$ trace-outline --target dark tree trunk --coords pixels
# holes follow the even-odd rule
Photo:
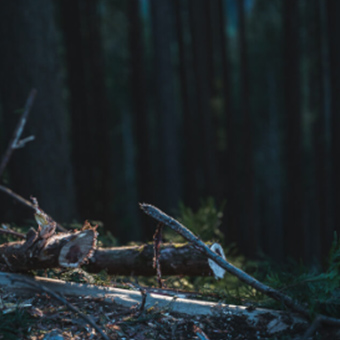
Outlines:
[[[181,193],[181,182],[179,159],[179,126],[178,115],[176,111],[174,85],[174,72],[172,60],[172,52],[171,48],[173,27],[172,26],[173,10],[171,0],[151,0],[154,49],[154,62],[156,105],[157,114],[159,115],[160,151],[161,172],[160,174],[161,180],[159,189],[162,197],[164,206],[171,209],[177,206]]]
[[[283,54],[284,58],[283,76],[284,78],[285,120],[286,126],[285,130],[286,138],[286,185],[287,189],[286,194],[286,217],[284,231],[285,250],[286,254],[296,259],[301,258],[304,254],[304,248],[303,193],[302,158],[302,145],[301,104],[300,99],[301,95],[299,58],[300,54],[299,49],[299,1],[295,0],[284,0],[284,50]]]
[[[102,50],[100,28],[100,17],[98,12],[99,0],[93,1],[88,0],[82,1],[76,0],[72,2],[61,0],[61,17],[65,43],[70,98],[73,146],[77,191],[78,206],[82,218],[98,219],[108,221],[109,208],[105,205],[110,201],[111,183],[109,176],[110,147],[108,137],[108,104],[105,81],[104,59]]]
[[[197,138],[195,146],[199,161],[197,172],[197,184],[200,188],[200,196],[206,197],[207,195],[216,196],[218,183],[217,176],[216,151],[216,133],[213,120],[211,104],[212,104],[213,86],[213,54],[210,1],[206,0],[189,0],[190,20],[192,43],[195,90],[195,96],[197,103],[196,117],[194,117],[191,128],[197,129],[196,134]]]
[[[192,205],[196,203],[198,196],[198,186],[196,182],[196,170],[198,167],[197,150],[195,150],[196,146],[195,121],[195,117],[190,90],[190,81],[189,72],[190,66],[188,48],[185,42],[184,38],[187,33],[187,28],[185,24],[184,14],[187,14],[187,1],[179,0],[175,0],[174,2],[176,30],[178,48],[179,70],[178,69],[179,75],[181,94],[181,104],[183,121],[182,130],[182,157],[181,157],[184,170],[183,184],[184,196],[185,201]]]
[[[57,37],[57,31],[55,23],[53,2],[40,0],[34,2],[20,0],[0,3],[0,37],[2,44],[2,52],[0,58],[0,72],[2,77],[1,88],[1,100],[4,118],[6,136],[8,140],[19,117],[14,111],[23,107],[31,88],[35,87],[38,92],[37,97],[25,130],[25,135],[35,135],[36,139],[15,153],[9,164],[10,185],[12,189],[27,198],[31,195],[38,197],[44,209],[57,219],[63,221],[69,221],[76,216],[72,167],[70,161],[70,150],[66,110],[63,94],[62,70],[60,65],[58,52],[60,48]]]
[[[328,30],[329,38],[329,50],[330,78],[330,83],[331,87],[330,91],[331,103],[331,115],[330,119],[331,131],[331,157],[332,187],[333,191],[332,193],[334,216],[334,225],[339,235],[340,229],[340,151],[340,95],[339,97],[340,89],[340,47],[338,42],[340,31],[340,2],[335,0],[328,0],[327,3]],[[326,244],[329,244],[331,235],[324,234]]]
[[[315,208],[317,229],[313,234],[313,238],[310,243],[309,257],[320,258],[325,258],[330,249],[332,236],[332,221],[331,204],[330,175],[330,109],[329,84],[328,45],[327,36],[325,3],[319,0],[315,0],[307,3],[311,10],[311,14],[309,18],[310,28],[307,35],[311,37],[309,54],[312,58],[311,76],[309,85],[310,91],[310,109],[316,117],[313,128],[313,135],[315,179]]]
[[[151,132],[149,126],[149,119],[147,101],[146,80],[144,62],[144,48],[140,15],[140,11],[139,0],[132,0],[128,2],[129,30],[129,43],[131,70],[131,78],[132,104],[134,131],[137,149],[136,154],[138,197],[138,202],[155,202],[155,196],[154,165],[151,159],[150,137]],[[151,240],[154,229],[148,222],[146,217],[142,215],[143,238]],[[137,207],[136,201],[135,206]]]
[[[250,90],[247,49],[246,34],[245,11],[244,0],[238,0],[239,28],[239,33],[238,37],[240,53],[240,82],[241,86],[240,91],[241,135],[240,175],[238,184],[240,193],[240,225],[238,238],[243,241],[240,248],[249,255],[254,255],[257,247],[257,239],[258,235],[255,229],[254,212],[254,180],[252,126],[252,120],[250,108]],[[248,234],[245,240],[243,234]]]
[[[218,155],[219,165],[220,171],[223,175],[219,177],[222,191],[222,196],[227,202],[226,217],[225,228],[226,226],[225,234],[230,242],[236,241],[239,238],[237,237],[239,225],[237,222],[237,215],[236,210],[237,206],[235,203],[237,199],[237,187],[235,181],[237,177],[237,169],[235,155],[235,133],[233,111],[231,98],[230,73],[230,69],[228,41],[226,34],[227,22],[223,0],[219,0],[213,3],[216,14],[217,40],[218,51],[220,55],[220,65],[222,85],[222,94],[224,105],[223,116],[221,120],[222,126],[226,137],[226,149],[219,150]]]

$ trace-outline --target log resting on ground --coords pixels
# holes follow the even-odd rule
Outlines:
[[[139,246],[133,246],[109,248],[101,248],[97,249],[89,260],[89,264],[85,267],[88,272],[95,273],[105,269],[110,274],[120,275],[151,276],[156,275],[156,270],[153,266],[154,249],[152,243]],[[194,246],[187,244],[162,244],[160,254],[160,262],[162,275],[208,276],[216,275],[222,278],[224,273],[218,273],[218,269],[222,269],[211,264],[206,256],[202,255]],[[219,247],[219,251],[223,252],[222,247],[215,242],[214,247]]]
[[[7,243],[0,245],[0,267],[1,271],[20,272],[26,272],[30,270],[53,268],[75,268],[85,264],[87,272],[97,273],[105,269],[109,274],[118,275],[136,275],[149,276],[156,275],[156,271],[153,267],[153,259],[154,253],[152,244],[136,246],[94,249],[97,234],[95,229],[89,229],[72,233],[64,233],[54,234],[44,239],[32,228],[26,236],[26,240],[22,241]],[[205,276],[214,275],[219,278],[223,277],[224,270],[220,273],[221,268],[212,264],[208,259],[192,246],[188,244],[164,244],[161,248],[160,259],[162,275],[172,275]],[[216,251],[223,252],[222,247],[216,243],[212,246],[220,248]]]
[[[5,243],[0,246],[0,267],[2,271],[22,272],[26,272],[30,270],[61,267],[66,268],[76,268],[82,265],[88,258],[92,256],[95,248],[97,235],[95,228],[69,233],[61,233],[57,234],[51,233],[46,236],[42,234],[40,229],[37,231],[32,228],[27,233],[25,241]]]
[[[241,317],[252,327],[257,328],[258,326],[265,327],[269,335],[288,330],[297,325],[307,325],[307,321],[298,315],[288,312],[258,308],[250,308],[245,306],[241,306],[212,302],[182,298],[178,295],[174,297],[153,293],[148,293],[146,297],[145,310],[153,307],[159,310],[174,313],[179,313],[193,316],[222,317],[226,318]],[[129,308],[134,306],[138,306],[142,301],[142,294],[138,291],[99,286],[88,284],[83,284],[39,277],[32,278],[24,275],[8,273],[0,273],[0,287],[8,293],[12,292],[19,296],[31,296],[33,292],[41,293],[37,284],[43,285],[56,293],[66,296],[94,298],[102,298],[106,304],[111,304]],[[30,279],[35,285],[35,287],[26,283]]]

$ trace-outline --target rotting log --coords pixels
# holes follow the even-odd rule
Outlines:
[[[250,308],[245,306],[241,306],[212,302],[169,296],[163,294],[147,293],[145,306],[146,310],[154,306],[157,310],[194,316],[221,317],[233,318],[234,317],[241,317],[252,327],[257,328],[258,326],[265,327],[268,334],[274,335],[276,333],[288,330],[295,326],[300,325],[306,326],[307,323],[305,319],[294,313],[260,308]],[[39,277],[32,278],[24,275],[8,273],[0,273],[0,288],[4,289],[7,293],[14,293],[18,296],[23,296],[32,295],[32,291],[40,293],[39,284],[55,292],[64,296],[93,298],[94,299],[102,298],[106,303],[128,308],[136,306],[142,302],[142,295],[139,291],[77,283]],[[34,285],[27,284],[28,279],[32,281]]]
[[[139,246],[132,246],[109,248],[101,248],[97,249],[89,260],[89,264],[85,267],[88,272],[95,273],[105,270],[110,274],[120,275],[143,276],[151,276],[156,275],[156,270],[153,266],[154,249],[152,244],[146,244]],[[208,276],[214,276],[218,278],[222,278],[225,272],[221,267],[211,263],[207,257],[191,245],[187,243],[183,244],[172,244],[171,243],[161,245],[160,254],[160,263],[162,275]],[[212,246],[224,255],[222,247],[215,242]]]

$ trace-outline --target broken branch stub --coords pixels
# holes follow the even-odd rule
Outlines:
[[[32,228],[27,234],[25,241],[7,243],[0,245],[0,261],[1,269],[5,271],[20,272],[36,269],[56,268],[57,267],[74,268],[80,266],[91,257],[95,248],[97,237],[97,233],[95,228],[69,233],[65,233],[55,234],[45,239],[41,237],[37,231]]]

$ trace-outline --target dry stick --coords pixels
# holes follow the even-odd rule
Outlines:
[[[307,340],[312,336],[313,336],[315,332],[316,332],[320,325],[320,318],[318,317],[316,317],[310,326],[306,331],[303,336],[301,340]]]
[[[43,291],[62,303],[67,306],[67,308],[71,310],[72,312],[76,313],[83,319],[100,333],[105,340],[110,340],[110,339],[103,331],[94,321],[91,317],[84,314],[76,307],[74,306],[70,303],[63,297],[52,290],[48,288],[43,285],[24,278],[17,278],[13,281],[18,281],[24,283],[42,291]]]
[[[34,210],[35,210],[35,208],[34,204],[24,198],[10,189],[2,185],[0,185],[0,190],[7,194],[21,203]],[[57,222],[57,226],[58,230],[65,232],[67,232],[67,229],[62,226],[58,223]],[[53,217],[52,219],[54,220]]]
[[[163,224],[159,223],[158,227],[157,225],[156,231],[153,237],[154,241],[154,252],[153,267],[156,269],[157,273],[157,280],[159,288],[162,288],[162,279],[160,261],[160,249],[162,237],[162,232]]]
[[[166,225],[179,234],[194,245],[196,248],[223,268],[228,272],[236,276],[240,280],[266,295],[284,304],[293,310],[301,314],[307,318],[310,318],[310,313],[306,308],[289,296],[282,293],[273,288],[268,286],[257,280],[240,269],[232,265],[214,252],[201,240],[197,237],[189,230],[176,220],[163,212],[159,209],[149,204],[141,203],[140,206],[145,213],[159,222]],[[340,326],[340,319],[323,315],[318,315],[319,322],[331,325]]]
[[[8,188],[2,185],[0,185],[0,190],[4,192],[13,198],[30,208],[34,210],[35,210],[33,203],[32,203],[21,196],[15,193],[15,192]]]
[[[27,142],[33,139],[30,137],[26,138],[20,142],[20,138],[27,120],[30,111],[32,106],[37,92],[36,89],[32,89],[29,95],[25,105],[24,111],[17,125],[12,138],[4,155],[1,162],[0,167],[0,177],[1,177],[6,167],[13,152],[15,148],[21,147]]]

